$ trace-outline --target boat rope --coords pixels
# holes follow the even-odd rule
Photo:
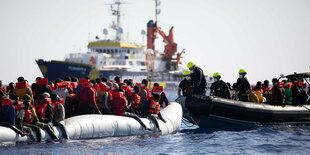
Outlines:
[[[182,118],[182,120],[185,125],[185,126],[190,127],[192,127],[196,125],[197,124],[194,124],[189,121],[185,118]],[[193,125],[188,125],[188,123],[191,124]],[[185,124],[185,122],[186,122],[186,123]]]

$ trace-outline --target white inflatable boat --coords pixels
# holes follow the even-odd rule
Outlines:
[[[157,128],[154,122],[150,119],[142,118],[142,120],[148,128],[152,128],[152,131],[144,130],[142,126],[133,118],[119,116],[109,115],[82,115],[69,118],[65,120],[65,128],[67,132],[69,139],[88,139],[108,137],[119,136],[131,136],[138,135],[159,134],[174,134],[180,129],[182,117],[182,110],[181,105],[175,102],[171,102],[168,106],[160,111],[160,112],[166,123],[157,118],[161,131],[160,133],[157,132]],[[11,129],[7,127],[0,126],[0,143],[7,142],[29,142],[30,140],[29,136],[22,137]],[[64,137],[64,135],[59,127],[53,127],[56,135],[60,139]],[[41,129],[42,140],[50,140],[51,138],[47,132]]]

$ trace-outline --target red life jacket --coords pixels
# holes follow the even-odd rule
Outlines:
[[[53,108],[53,117],[55,114],[56,110],[58,106],[58,104],[62,104],[61,103],[57,101],[51,104],[51,105]]]
[[[28,81],[24,81],[16,83],[15,89],[16,88],[17,89],[21,89],[29,87],[28,83],[26,82]]]
[[[65,102],[65,99],[60,97],[58,97],[56,101],[62,104],[63,106]]]
[[[101,82],[99,85],[99,89],[101,89],[101,91],[108,91],[108,87],[105,83]]]
[[[53,83],[49,83],[51,84],[47,84],[50,86],[51,90],[52,91],[53,91],[55,87]]]
[[[141,105],[142,107],[141,98],[138,94],[133,94],[135,95],[134,102],[132,105],[133,108],[136,109],[140,107]]]
[[[5,94],[5,88],[4,87],[0,87],[0,88]]]
[[[266,87],[262,86],[263,92],[270,91],[271,90],[270,86]]]
[[[163,91],[163,87],[161,86],[156,86],[158,87],[153,87],[152,92],[154,94],[161,94]]]
[[[150,99],[152,97],[152,93],[146,86],[142,86],[142,89],[146,90],[147,94],[146,99]]]
[[[92,86],[90,82],[83,82],[82,85],[82,87],[89,88],[93,87]]]
[[[288,82],[284,84],[284,87],[287,89],[291,89],[293,84],[292,82]]]
[[[85,82],[89,82],[89,80],[87,79],[79,79],[79,84],[83,84]]]
[[[78,83],[76,82],[71,82],[71,87],[74,89],[76,89],[78,85]]]
[[[15,101],[10,99],[4,98],[2,98],[2,106],[12,106],[15,102]]]
[[[151,101],[149,109],[149,114],[158,114],[160,109],[160,105],[157,101],[156,103],[152,98]]]
[[[68,82],[64,81],[61,82],[57,83],[56,84],[55,89],[61,89],[59,88],[67,89],[69,85]]]
[[[37,79],[36,82],[37,85],[48,85],[48,79],[46,78],[44,79]]]
[[[32,115],[32,111],[28,109],[23,109],[25,110],[24,123],[29,124],[31,124],[33,122],[34,118]]]
[[[258,91],[262,93],[265,91],[261,88],[262,89],[258,89],[256,86],[251,89],[254,91]]]
[[[111,110],[114,115],[116,115],[123,116],[125,112],[125,108],[127,104],[127,100],[125,96],[122,93],[118,92],[119,93],[115,93],[114,92],[113,97],[110,107],[111,105]]]
[[[45,117],[46,109],[47,105],[52,103],[50,98],[46,98],[45,101],[45,103],[41,105],[39,104],[37,104],[36,108],[37,116],[42,119],[43,118]]]

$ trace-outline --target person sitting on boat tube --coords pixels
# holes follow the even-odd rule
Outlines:
[[[165,124],[166,122],[163,118],[159,110],[160,110],[160,103],[159,105],[160,95],[158,94],[153,94],[151,98],[143,105],[142,113],[143,117],[152,119],[157,127],[158,132],[161,132],[161,130],[159,126],[158,122],[156,118],[157,115],[159,119],[161,119]]]
[[[192,61],[188,63],[187,66],[189,69],[191,74],[191,78],[192,84],[191,86],[194,91],[193,90],[193,94],[202,95],[204,95],[206,91],[206,80],[202,69],[195,65]]]
[[[188,97],[186,96],[190,96],[193,91],[190,86],[191,84],[190,70],[186,70],[184,73],[185,78],[180,82],[177,93],[178,95],[178,97],[184,96]],[[182,91],[182,96],[181,94]]]
[[[245,77],[247,73],[244,69],[240,69],[238,73],[239,73],[239,78],[237,80],[237,84],[236,82],[235,89],[237,93],[238,91],[238,95],[239,101],[243,101],[248,102],[249,100],[249,94],[251,91],[250,83],[249,82],[247,78]]]
[[[306,86],[304,82],[300,79],[295,78],[293,79],[292,96],[292,104],[295,105],[301,105],[305,104],[308,98],[308,96],[304,88],[306,88]]]
[[[211,86],[211,93],[210,91],[211,96],[217,96],[222,98],[231,99],[231,94],[228,86],[227,83],[222,80],[220,80],[221,76],[220,73],[217,72],[213,74],[214,81]]]
[[[169,105],[170,103],[164,91],[163,92],[163,87],[158,84],[159,83],[154,83],[153,88],[151,92],[153,93],[151,94],[159,94],[160,96],[160,98],[159,103],[162,108],[163,108]]]

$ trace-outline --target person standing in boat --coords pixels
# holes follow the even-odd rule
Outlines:
[[[79,90],[76,98],[78,102],[77,115],[90,114],[101,114],[98,107],[96,103],[95,97],[96,92],[95,91],[92,87],[91,83],[86,80],[82,83],[81,84],[82,88]]]
[[[191,75],[191,80],[192,84],[191,86],[193,90],[193,94],[201,95],[205,95],[206,89],[206,80],[202,69],[195,65],[192,61],[188,63],[187,66],[189,68]]]
[[[184,74],[185,78],[180,82],[177,93],[178,93],[178,97],[184,96],[188,97],[186,96],[190,96],[193,91],[190,86],[191,84],[190,70],[188,70],[184,72]],[[182,91],[182,96],[181,94]]]
[[[293,81],[292,94],[292,104],[295,105],[301,105],[305,104],[308,98],[308,96],[306,92],[303,87],[304,87],[304,82],[300,80],[295,78]]]
[[[152,92],[152,96],[154,94],[159,94],[160,96],[160,98],[159,103],[162,108],[164,108],[170,104],[170,103],[164,91],[163,92],[163,87],[158,84],[159,83],[154,83],[153,88],[151,92]]]
[[[247,78],[245,77],[247,73],[244,69],[240,69],[238,73],[239,73],[239,78],[237,80],[237,84],[236,82],[235,89],[237,93],[238,91],[238,95],[239,101],[243,101],[248,102],[249,100],[249,94],[251,90],[250,84]]]
[[[14,91],[14,95],[15,93],[20,99],[24,99],[24,96],[27,94],[32,97],[33,97],[33,94],[31,89],[28,84],[28,82],[23,78],[25,77],[20,76],[22,77],[18,77],[17,81],[19,81],[16,84]]]
[[[221,76],[220,74],[216,72],[216,73],[213,74],[214,82],[213,84],[212,82],[211,89],[210,87],[211,91],[211,93],[210,91],[211,96],[217,96],[222,98],[231,99],[231,95],[230,90],[227,84],[227,83],[222,80],[220,80]]]

